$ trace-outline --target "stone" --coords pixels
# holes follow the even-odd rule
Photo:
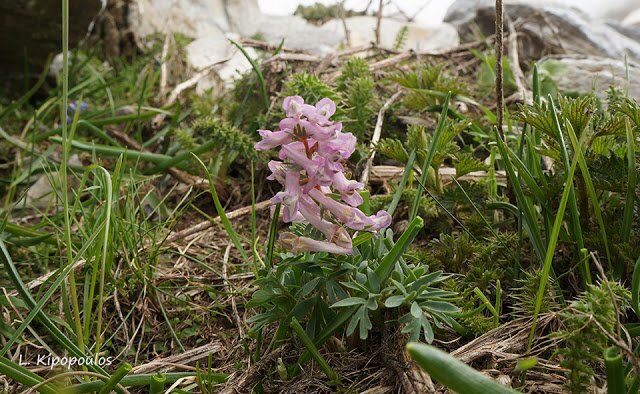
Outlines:
[[[34,183],[29,188],[21,199],[14,206],[15,209],[30,208],[44,209],[50,207],[56,203],[56,194],[59,194],[61,187],[59,180],[60,176],[58,171],[40,175]],[[68,165],[81,167],[83,164],[78,155],[73,154],[68,160]],[[69,182],[74,183],[73,177],[69,177]],[[69,184],[69,190],[73,189],[74,185]],[[59,193],[54,193],[55,189]],[[70,191],[69,196],[72,197]]]
[[[590,57],[574,55],[557,56],[545,57],[538,62],[541,78],[551,78],[560,92],[565,93],[595,93],[602,99],[606,98],[607,90],[612,86],[622,89],[628,88],[626,74],[628,68],[629,76],[628,93],[631,98],[640,99],[640,65],[630,62],[625,64],[624,60],[619,60],[601,57]]]
[[[393,49],[397,36],[401,29],[407,27],[407,36],[401,50],[413,49],[417,52],[431,52],[456,47],[460,41],[456,28],[448,23],[444,23],[434,27],[427,27],[414,23],[404,22],[384,17],[381,21],[380,34],[380,45],[385,48]],[[345,19],[349,35],[351,46],[356,46],[375,41],[375,30],[377,23],[377,18],[372,16],[356,16]],[[343,20],[335,19],[325,23],[321,28],[328,34],[335,36],[340,36],[342,41],[346,41]]]
[[[542,1],[536,2],[510,1],[505,7],[505,12],[512,21],[520,20],[524,21],[519,31],[526,33],[533,40],[521,40],[524,46],[529,45],[523,52],[533,58],[544,52],[546,46],[556,47],[556,52],[574,54],[601,56],[623,59],[625,54],[634,59],[640,59],[640,43],[608,25],[603,21],[595,20],[585,13],[577,9],[558,4],[535,4],[539,3],[550,3]],[[485,0],[477,2],[470,2],[466,0],[458,0],[447,13],[446,20],[458,27],[459,34],[463,37],[471,37],[471,26],[477,25],[482,33],[488,35],[494,33],[495,9],[492,3],[487,5]]]
[[[623,19],[622,23],[624,26],[631,27],[640,28],[640,8],[637,9],[631,12]]]
[[[202,94],[209,90],[218,88],[221,84],[224,87],[229,87],[237,78],[251,69],[251,64],[242,53],[234,46],[229,43],[227,36],[221,33],[214,33],[195,40],[186,47],[187,59],[189,65],[196,71],[200,71],[209,67],[213,68],[210,73],[199,80],[196,87],[196,93]],[[245,48],[248,54],[253,58],[257,57],[256,51],[252,48]],[[236,36],[230,37],[236,41],[240,38]]]
[[[324,54],[334,50],[341,43],[342,36],[327,35],[320,27],[309,23],[301,17],[290,15],[268,15],[261,12],[256,0],[236,0],[232,1],[218,0],[135,0],[132,5],[129,17],[136,36],[144,37],[157,33],[176,32],[195,39],[207,38],[206,43],[199,43],[195,46],[204,45],[221,48],[226,44],[227,40],[223,38],[223,34],[233,33],[243,37],[256,37],[262,40],[277,44],[284,39],[285,45],[289,48],[307,51],[318,54]],[[221,53],[210,55],[219,58],[223,57]],[[214,43],[213,39],[218,39],[221,43]]]
[[[547,5],[558,5],[578,9],[587,14],[594,19],[609,19],[619,21],[623,19],[639,6],[636,0],[609,0],[605,1],[597,0],[588,1],[582,0],[504,0],[506,6],[515,3],[525,3],[534,7],[539,7]],[[450,6],[445,14],[444,21],[450,22],[468,20],[473,18],[473,13],[475,9],[494,5],[496,0],[456,0]]]
[[[263,14],[258,16],[252,21],[240,29],[239,34],[246,37],[256,36],[265,41],[278,44],[284,39],[284,46],[291,49],[306,51],[318,55],[324,55],[334,51],[342,41],[344,36],[343,34],[331,34],[320,26],[313,25],[301,17],[293,15],[269,15]]]
[[[241,27],[251,21],[255,21],[255,15],[261,14],[257,0],[235,0],[231,2],[223,0],[137,0],[132,2],[129,14],[130,24],[137,37],[144,37],[156,33],[165,33],[169,31],[180,33],[191,38],[199,38],[215,32],[238,32]]]

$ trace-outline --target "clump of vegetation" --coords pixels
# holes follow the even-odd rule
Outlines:
[[[583,393],[592,385],[595,374],[594,367],[600,361],[612,338],[619,335],[619,316],[628,308],[630,297],[629,290],[615,282],[604,281],[596,285],[591,285],[561,313],[561,321],[563,326],[557,334],[564,342],[557,352],[561,359],[560,364],[568,370],[567,375],[568,379],[567,388],[571,393]]]
[[[294,12],[294,15],[298,15],[312,23],[318,24],[322,24],[330,20],[345,17],[349,17],[358,15],[362,15],[365,13],[346,9],[340,10],[341,5],[339,4],[326,5],[318,2],[310,5],[299,5]]]
[[[72,50],[68,67],[45,89],[45,77],[17,101],[0,100],[0,285],[7,290],[0,297],[0,383],[11,392],[37,387],[42,392],[93,392],[128,389],[161,392],[173,385],[184,392],[364,391],[396,382],[414,382],[419,374],[409,375],[403,346],[410,341],[431,343],[462,358],[477,369],[491,369],[484,376],[430,346],[409,344],[408,353],[451,390],[486,387],[488,392],[513,392],[487,377],[496,371],[509,377],[514,388],[545,387],[580,392],[617,387],[632,393],[638,386],[638,343],[640,319],[640,214],[638,196],[640,105],[613,87],[604,99],[592,94],[564,96],[550,81],[553,75],[531,68],[532,104],[511,104],[505,109],[504,138],[496,129],[493,49],[479,42],[477,51],[458,50],[455,57],[409,55],[391,69],[382,61],[396,54],[375,47],[352,57],[339,53],[330,63],[272,57],[284,48],[257,45],[253,67],[227,90],[213,90],[202,96],[184,92],[174,101],[166,100],[187,75],[181,36],[160,66],[164,37],[158,37],[140,57],[107,61],[80,49]],[[44,369],[32,367],[41,352],[92,362]],[[185,369],[178,356],[186,352],[199,358]],[[507,94],[517,88],[505,61]],[[335,9],[329,8],[307,18],[322,22]],[[401,51],[408,30],[400,30],[394,48]],[[170,369],[156,375],[160,359]],[[553,372],[565,370],[566,382]]]

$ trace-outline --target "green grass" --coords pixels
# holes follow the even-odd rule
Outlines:
[[[0,295],[0,373],[16,391],[35,386],[43,393],[56,393],[66,387],[72,393],[136,390],[161,392],[177,382],[180,392],[219,392],[228,378],[231,385],[250,366],[261,365],[251,389],[269,391],[312,382],[329,390],[362,391],[382,384],[379,371],[390,367],[374,356],[382,343],[401,354],[409,337],[423,338],[450,352],[486,332],[510,337],[512,326],[522,324],[529,337],[521,360],[539,360],[515,371],[513,363],[499,360],[491,367],[512,377],[512,387],[523,388],[545,373],[544,365],[560,365],[558,354],[572,354],[560,327],[582,321],[594,333],[600,328],[582,315],[613,291],[618,303],[607,308],[617,318],[583,370],[567,370],[566,378],[589,382],[621,392],[639,385],[631,353],[637,358],[640,320],[640,238],[637,170],[639,166],[637,103],[612,90],[608,103],[593,97],[542,97],[536,66],[531,71],[535,106],[510,105],[505,111],[506,140],[497,136],[489,86],[491,56],[481,50],[482,82],[473,75],[449,76],[450,65],[405,61],[402,75],[371,72],[367,66],[389,55],[377,51],[374,57],[350,61],[319,76],[290,64],[276,72],[259,64],[273,52],[259,50],[249,73],[230,91],[219,96],[186,95],[169,107],[159,93],[160,68],[155,63],[165,37],[153,40],[146,53],[106,63],[97,55],[68,47],[67,0],[63,6],[63,68],[57,85],[44,90],[46,72],[16,101],[0,98],[0,261],[0,284],[11,296]],[[268,155],[253,151],[257,127],[276,129],[283,95],[299,93],[310,101],[329,95],[339,103],[337,116],[360,137],[352,162],[343,163],[354,180],[368,154],[370,129],[384,100],[401,88],[407,94],[386,112],[375,165],[395,165],[403,175],[368,185],[365,208],[372,213],[384,208],[395,217],[392,230],[376,236],[362,231],[354,236],[355,257],[337,258],[323,254],[292,255],[278,243],[278,234],[287,230],[280,220],[280,206],[261,212],[258,204],[280,190],[266,179]],[[481,386],[512,393],[433,347],[410,345],[409,354],[440,384],[462,393]],[[192,370],[138,374],[136,366],[217,342],[223,346]],[[32,358],[39,353],[77,357],[115,357],[112,366],[88,365],[50,372],[17,363],[19,355]],[[40,179],[51,183],[50,196],[38,204],[27,198],[29,189]],[[180,67],[170,63],[173,86],[189,77]],[[209,184],[195,187],[176,182],[176,172]],[[88,103],[86,111],[67,112],[71,101]],[[297,223],[289,231],[314,236],[305,226]],[[549,311],[560,312],[540,336]],[[440,167],[457,168],[458,174],[450,179]],[[577,331],[570,343],[588,343]],[[542,352],[548,334],[558,339]],[[487,369],[481,360],[472,360],[473,369]],[[152,119],[161,113],[166,119],[158,127]],[[175,60],[184,48],[176,47],[169,57]],[[469,107],[466,111],[453,110],[460,101]],[[197,227],[210,229],[176,237]],[[367,96],[364,107],[353,100]],[[357,359],[371,360],[365,369]],[[471,171],[485,171],[469,180]],[[244,217],[232,213],[243,207]],[[553,158],[551,169],[542,161]]]

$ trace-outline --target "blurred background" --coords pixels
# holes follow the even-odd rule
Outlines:
[[[544,1],[534,0],[529,3],[559,3],[572,6],[581,9],[593,17],[624,17],[632,10],[640,7],[640,0],[613,0],[609,1],[601,0],[550,0]],[[442,21],[448,8],[453,4],[455,0],[400,0],[388,4],[394,11],[401,10],[410,15],[415,15],[415,20],[429,24],[436,24]],[[334,0],[259,0],[259,4],[263,12],[280,15],[293,14],[299,5],[307,6],[316,3],[327,5],[340,3]],[[378,1],[360,0],[349,0],[344,2],[344,7],[349,9],[364,10],[371,3],[372,8],[377,8]],[[478,4],[483,1],[474,1]]]

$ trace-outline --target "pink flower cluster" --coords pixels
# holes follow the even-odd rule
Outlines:
[[[301,96],[291,96],[284,99],[283,107],[287,116],[279,122],[279,131],[258,130],[262,140],[255,145],[255,150],[267,150],[281,147],[279,154],[280,161],[272,160],[268,164],[272,173],[267,179],[276,180],[284,186],[284,190],[276,194],[271,201],[282,204],[284,222],[306,221],[321,232],[327,240],[321,241],[305,237],[300,237],[288,232],[280,236],[281,241],[293,252],[318,251],[340,254],[349,254],[353,253],[351,237],[344,227],[356,230],[377,231],[388,226],[391,222],[391,216],[385,211],[379,211],[376,215],[368,216],[357,208],[363,201],[358,191],[365,187],[362,183],[346,178],[344,164],[354,151],[356,146],[356,137],[351,133],[342,133],[342,122],[334,122],[329,119],[336,111],[336,104],[326,97],[313,106],[305,103]],[[334,199],[331,194],[339,195],[341,199]]]

